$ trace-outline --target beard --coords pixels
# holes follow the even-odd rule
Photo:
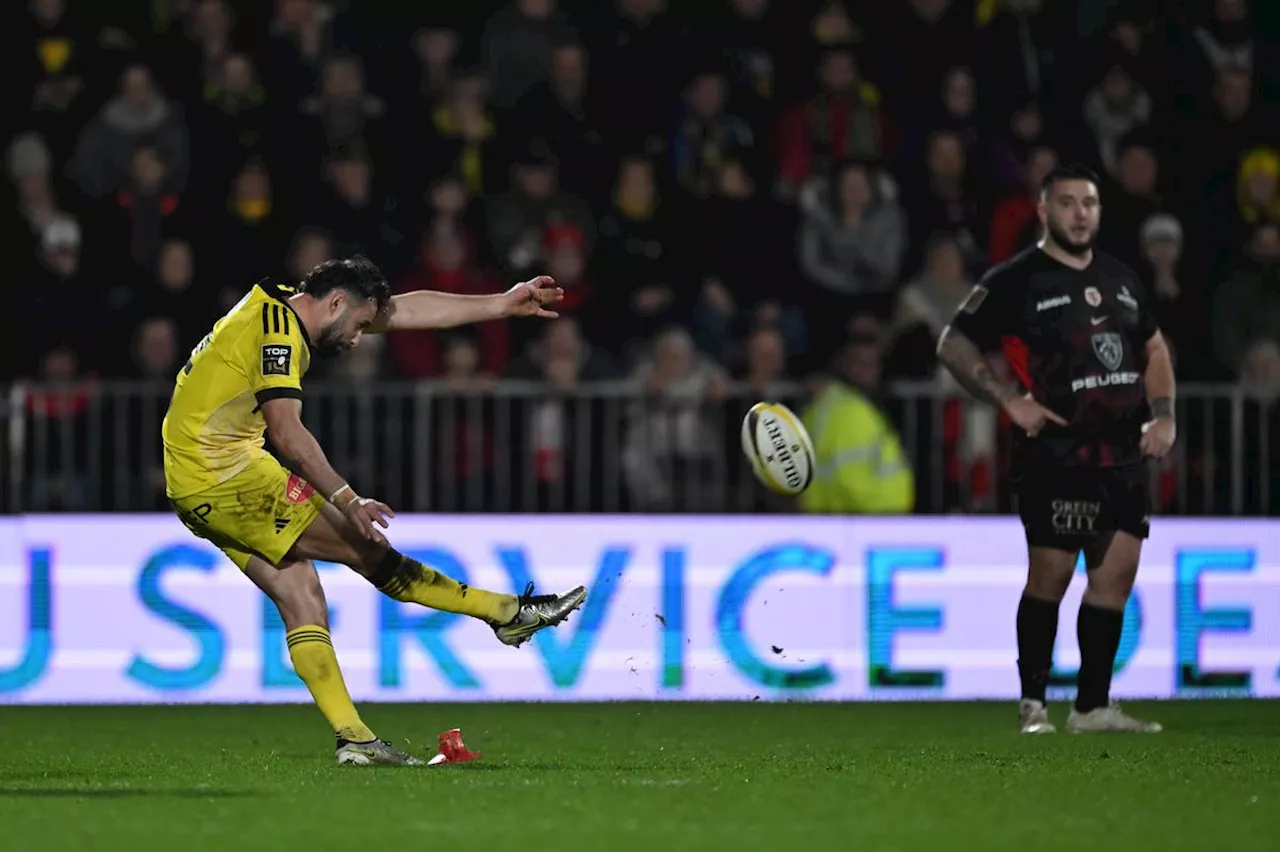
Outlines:
[[[333,358],[346,351],[346,344],[334,325],[331,325],[322,329],[315,344],[314,350],[318,356],[325,358]]]
[[[1066,231],[1053,222],[1046,222],[1048,235],[1053,242],[1066,253],[1076,256],[1083,256],[1092,250],[1096,233],[1092,234],[1083,242],[1074,242]]]

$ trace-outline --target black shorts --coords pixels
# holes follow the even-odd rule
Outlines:
[[[1148,538],[1151,501],[1149,473],[1145,464],[1122,467],[1038,467],[1024,470],[1016,486],[1017,505],[1029,546],[1075,551],[1087,548],[1102,536],[1115,531],[1123,531],[1141,539]]]

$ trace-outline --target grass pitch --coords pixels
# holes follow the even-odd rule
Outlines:
[[[1166,733],[1153,736],[1018,736],[1010,704],[919,705],[695,704],[368,706],[363,715],[382,736],[427,750],[440,730],[460,725],[469,746],[485,753],[485,762],[458,767],[403,769],[336,767],[323,721],[312,707],[0,708],[0,852],[59,850],[195,852],[445,850],[720,850],[837,849],[848,852],[946,850],[1275,850],[1280,836],[1280,702],[1213,702],[1136,705],[1133,710],[1164,722]],[[1054,706],[1054,721],[1065,722],[1066,707]]]

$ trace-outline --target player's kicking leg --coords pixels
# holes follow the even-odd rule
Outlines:
[[[1078,637],[1081,659],[1077,697],[1068,719],[1067,728],[1071,733],[1111,732],[1156,733],[1162,729],[1159,724],[1134,718],[1121,711],[1118,703],[1110,700],[1110,690],[1115,661],[1122,633],[1124,610],[1136,578],[1142,543],[1140,539],[1130,533],[1119,531],[1107,536],[1086,553],[1088,564],[1088,584],[1078,618]]]
[[[307,686],[316,704],[336,733],[336,763],[360,765],[424,765],[425,761],[396,748],[389,742],[378,739],[360,717],[349,695],[329,634],[325,596],[314,565],[308,560],[286,561],[276,567],[257,555],[248,558],[244,572],[276,604],[285,625],[287,646],[295,671]]]
[[[1056,729],[1049,719],[1046,702],[1046,694],[1058,624],[1060,604],[1072,579],[1078,552],[1052,547],[1030,546],[1027,582],[1018,608],[1016,625],[1021,696],[1019,704],[1019,723],[1021,732],[1029,734],[1053,733]]]
[[[380,591],[397,601],[417,603],[429,608],[472,616],[489,624],[501,642],[513,646],[520,646],[541,630],[560,624],[585,601],[587,589],[580,586],[560,595],[534,595],[531,583],[520,596],[496,593],[459,583],[441,572],[405,556],[389,546],[366,539],[338,509],[326,503],[296,541],[290,553],[291,558],[324,560],[348,565],[367,579]]]

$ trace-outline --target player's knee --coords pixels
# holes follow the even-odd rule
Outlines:
[[[1064,555],[1060,556],[1056,553],[1051,556],[1040,554],[1033,554],[1030,560],[1026,584],[1026,592],[1032,596],[1043,600],[1058,601],[1062,600],[1072,580],[1075,565],[1074,557],[1068,558]]]
[[[272,591],[272,598],[279,610],[288,631],[304,625],[318,625],[328,628],[328,611],[324,592],[317,573],[313,570],[309,572],[301,572],[297,580],[278,584]]]
[[[1113,561],[1104,562],[1098,569],[1089,573],[1087,592],[1088,598],[1096,604],[1117,609],[1123,608],[1129,597],[1135,583],[1138,565],[1136,561]]]

